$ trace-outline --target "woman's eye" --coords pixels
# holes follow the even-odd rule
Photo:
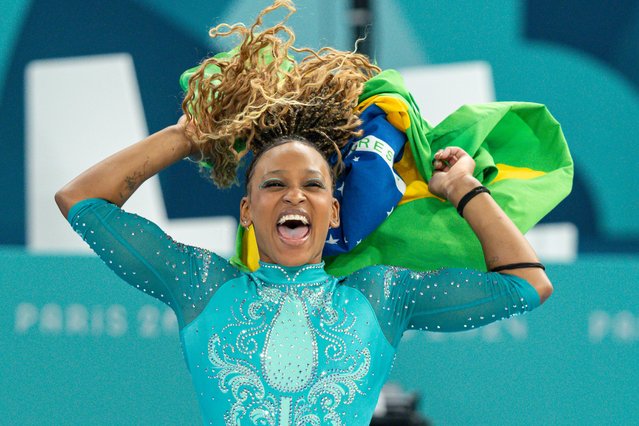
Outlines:
[[[263,182],[260,186],[260,188],[268,188],[279,187],[283,187],[284,185],[281,181],[277,180],[270,180]]]
[[[311,181],[307,182],[306,186],[309,187],[323,188],[325,187],[323,183],[320,181],[312,180],[314,181]]]

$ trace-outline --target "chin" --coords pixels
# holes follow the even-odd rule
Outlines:
[[[290,267],[299,266],[310,263],[314,263],[312,257],[303,255],[302,254],[298,255],[284,255],[279,256],[277,264],[284,266]]]
[[[289,259],[286,260],[281,262],[277,262],[278,265],[288,267],[295,267],[304,265],[308,263],[308,262],[301,261],[287,260]]]
[[[278,252],[276,257],[272,258],[275,262],[274,263],[284,266],[291,267],[312,263],[317,263],[321,262],[321,254],[318,256],[313,255],[311,250],[301,248],[288,248]]]

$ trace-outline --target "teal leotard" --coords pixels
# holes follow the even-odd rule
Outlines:
[[[466,330],[531,310],[539,305],[539,296],[529,283],[514,276],[460,269],[446,269],[430,272],[417,272],[390,266],[370,266],[341,279],[328,275],[321,264],[286,267],[263,263],[253,274],[239,271],[225,259],[209,251],[177,243],[151,222],[100,199],[89,199],[77,203],[68,214],[73,227],[110,268],[129,284],[168,304],[177,314],[184,355],[198,396],[204,424],[251,425],[369,425],[380,391],[390,371],[397,347],[404,330],[415,329],[446,332]]]

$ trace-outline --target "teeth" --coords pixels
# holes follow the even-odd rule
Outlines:
[[[299,221],[303,223],[304,225],[308,225],[308,220],[305,216],[299,215],[290,214],[284,216],[279,219],[278,224],[279,226],[287,221]]]

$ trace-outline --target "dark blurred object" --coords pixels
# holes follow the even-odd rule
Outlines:
[[[373,426],[430,426],[433,424],[419,415],[416,410],[418,405],[419,397],[416,393],[405,393],[398,385],[390,383],[384,386],[381,393],[372,419],[370,425]]]
[[[371,0],[353,0],[352,7],[350,12],[351,24],[354,32],[355,40],[359,40],[357,47],[357,51],[370,57],[373,49],[372,25],[373,21],[373,12],[371,6]]]

